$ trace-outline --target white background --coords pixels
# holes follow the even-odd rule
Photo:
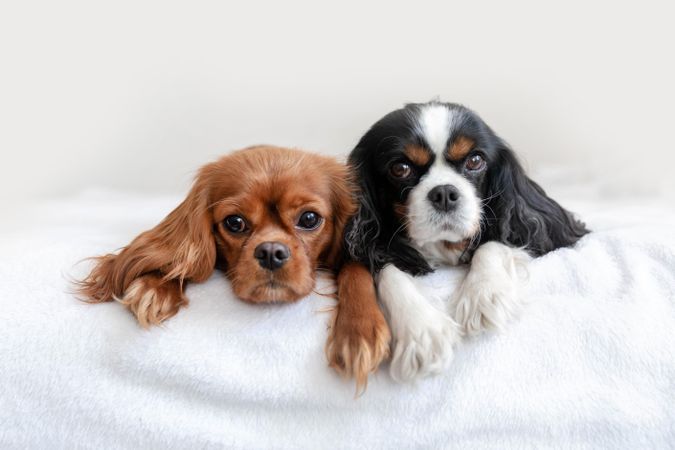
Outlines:
[[[551,167],[575,174],[570,183],[589,178],[602,182],[608,193],[626,196],[664,192],[672,187],[675,88],[673,11],[667,2],[644,1],[628,7],[617,2],[416,2],[230,2],[44,2],[14,1],[0,5],[0,200],[4,205],[33,203],[43,198],[73,195],[93,186],[151,193],[185,191],[196,168],[230,149],[266,142],[345,156],[365,130],[383,114],[410,101],[425,101],[434,97],[463,103],[479,112],[493,128],[511,143],[534,173]]]

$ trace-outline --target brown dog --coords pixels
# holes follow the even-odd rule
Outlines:
[[[158,324],[177,313],[188,302],[183,293],[185,283],[206,281],[216,267],[224,270],[236,295],[248,302],[291,302],[308,295],[314,287],[316,268],[340,269],[344,225],[356,210],[355,196],[347,167],[331,158],[285,148],[261,146],[237,151],[203,167],[186,199],[157,226],[141,234],[119,252],[98,257],[92,271],[77,287],[86,300],[93,303],[117,300],[128,307],[143,327]],[[338,294],[345,299],[336,311],[335,319],[326,349],[330,365],[345,375],[355,377],[359,386],[364,385],[368,375],[389,352],[389,329],[377,305],[370,272],[358,264],[349,264],[338,277]]]

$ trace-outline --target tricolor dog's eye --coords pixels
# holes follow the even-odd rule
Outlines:
[[[311,211],[307,211],[302,213],[295,227],[305,230],[311,230],[315,229],[321,224],[322,218],[318,213]]]
[[[231,215],[226,217],[224,221],[225,226],[230,232],[235,233],[240,233],[246,230],[246,223],[244,219],[240,216],[236,215]]]
[[[390,168],[390,172],[391,176],[397,179],[405,179],[409,177],[412,173],[412,169],[409,164],[400,162],[393,164]]]
[[[478,154],[474,154],[468,158],[465,162],[465,167],[467,170],[474,171],[482,169],[485,165],[485,161],[482,156]]]

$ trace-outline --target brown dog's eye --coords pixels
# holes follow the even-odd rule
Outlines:
[[[245,220],[241,217],[236,215],[232,215],[225,218],[224,223],[225,227],[232,233],[240,233],[246,230],[246,224]]]
[[[395,178],[399,179],[403,179],[407,178],[411,175],[412,171],[411,166],[405,163],[396,163],[391,166],[390,170],[390,174]]]
[[[485,161],[482,156],[478,154],[475,154],[471,156],[466,160],[465,165],[466,169],[471,171],[475,171],[483,168],[485,164]]]
[[[300,217],[296,226],[301,229],[308,230],[312,230],[318,227],[322,219],[320,215],[315,212],[311,211],[307,211],[302,213]]]

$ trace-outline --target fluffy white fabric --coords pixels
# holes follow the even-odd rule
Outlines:
[[[92,191],[69,202],[54,202],[34,210],[28,227],[3,234],[0,245],[0,448],[376,448],[380,447],[537,448],[647,448],[672,446],[675,441],[675,214],[669,207],[641,203],[575,202],[557,195],[564,205],[579,213],[594,231],[572,249],[562,249],[531,262],[523,299],[528,302],[519,319],[499,334],[489,333],[465,340],[457,347],[452,365],[439,376],[423,379],[412,385],[393,383],[385,367],[372,379],[364,396],[354,400],[354,386],[329,370],[323,353],[331,299],[316,294],[293,305],[251,306],[234,299],[223,275],[215,274],[208,282],[188,288],[191,305],[161,327],[144,331],[120,304],[84,305],[70,295],[67,277],[84,275],[87,263],[73,266],[79,259],[121,247],[139,232],[154,224],[179,202],[177,198],[146,198]],[[429,292],[445,299],[461,279],[462,269],[444,269],[424,280]]]

